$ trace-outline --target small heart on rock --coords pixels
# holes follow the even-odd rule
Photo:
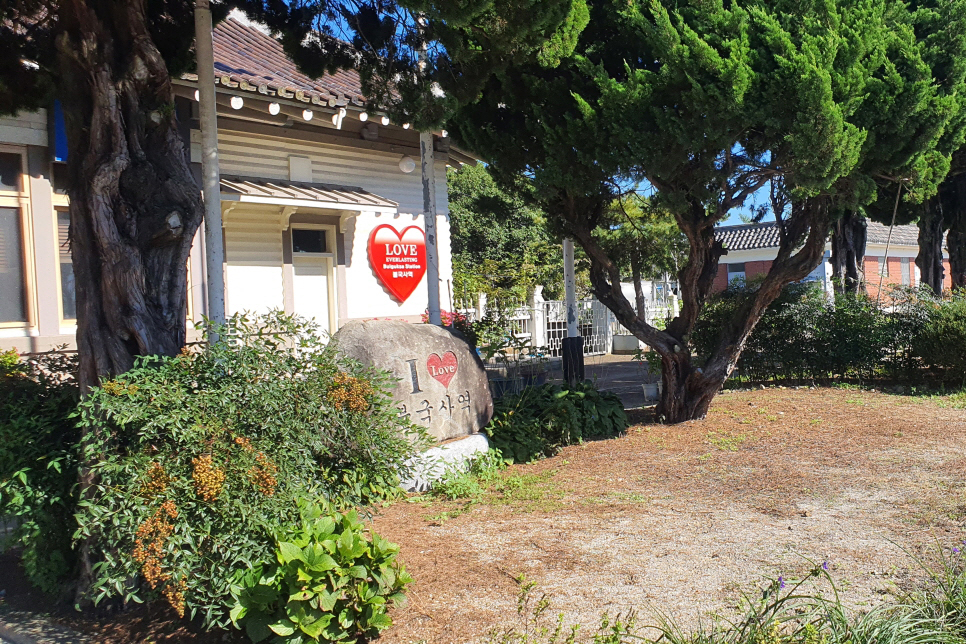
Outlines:
[[[451,351],[447,351],[441,355],[434,353],[428,357],[426,365],[431,376],[442,384],[444,388],[448,388],[449,383],[455,375],[458,367],[458,362],[455,353]]]

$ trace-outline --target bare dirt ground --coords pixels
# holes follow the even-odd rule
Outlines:
[[[407,607],[394,611],[394,626],[378,641],[383,644],[478,642],[488,631],[519,624],[516,612],[519,573],[537,582],[568,619],[593,625],[601,613],[637,610],[645,623],[656,608],[686,626],[734,609],[743,592],[754,592],[766,576],[792,578],[827,560],[845,603],[860,609],[882,601],[893,590],[912,587],[925,577],[915,558],[932,559],[941,547],[948,551],[966,536],[966,412],[948,398],[922,398],[843,389],[771,389],[720,394],[706,421],[674,426],[653,425],[643,412],[625,437],[567,448],[555,458],[512,468],[505,475],[517,483],[474,503],[413,499],[386,508],[374,520],[375,531],[401,545],[401,555],[415,580]]]

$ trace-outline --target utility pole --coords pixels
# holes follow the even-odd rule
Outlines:
[[[568,385],[572,387],[585,379],[585,374],[583,356],[583,340],[579,332],[576,290],[574,247],[573,240],[566,237],[563,241],[563,254],[567,332],[567,337],[562,340],[562,354],[564,378]]]
[[[428,293],[428,315],[430,324],[442,326],[442,321],[440,305],[439,274],[439,260],[437,234],[436,182],[435,171],[434,136],[431,131],[420,131],[420,152],[426,240],[426,253],[427,267],[426,274]]]
[[[426,255],[427,267],[426,274],[428,293],[428,316],[430,324],[442,326],[439,286],[439,258],[437,236],[437,217],[434,136],[431,130],[421,130],[419,139],[424,210],[424,221],[426,237]],[[429,63],[426,36],[426,17],[420,14],[417,18],[421,39],[419,54],[419,70],[424,73]],[[429,87],[425,87],[425,91],[429,94]]]
[[[225,319],[224,255],[220,198],[220,177],[218,156],[216,102],[214,79],[214,62],[212,36],[212,21],[209,0],[196,0],[194,13],[195,24],[197,68],[202,157],[203,196],[204,202],[207,313],[212,322],[223,323]]]

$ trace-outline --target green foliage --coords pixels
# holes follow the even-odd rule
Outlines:
[[[413,581],[397,561],[398,547],[374,534],[370,538],[354,511],[344,514],[309,504],[302,513],[301,523],[281,529],[275,544],[275,561],[258,563],[236,573],[231,590],[235,602],[230,614],[233,623],[247,632],[254,643],[271,638],[273,642],[292,644],[311,642],[357,641],[361,637],[374,636],[392,624],[387,610],[391,604],[403,602],[405,587]]]
[[[945,300],[934,297],[924,289],[895,288],[880,302],[865,296],[836,295],[831,303],[819,288],[809,283],[788,286],[766,311],[754,329],[738,362],[735,375],[755,381],[788,379],[871,378],[883,377],[918,381],[925,377],[924,367],[931,367],[934,377],[960,384],[966,374],[966,298],[956,294]],[[746,285],[737,283],[710,299],[690,339],[694,350],[699,357],[709,356],[719,341],[719,329],[757,286],[757,282]]]
[[[927,313],[925,322],[913,337],[913,353],[928,365],[945,373],[952,380],[958,380],[962,383],[966,382],[966,292],[958,291],[952,295],[950,300],[945,302],[933,301],[926,303]]]
[[[592,383],[581,383],[572,389],[550,384],[526,388],[521,393],[507,395],[495,402],[494,418],[484,430],[490,438],[492,446],[506,458],[515,462],[527,462],[542,456],[551,456],[565,446],[578,443],[588,438],[617,436],[627,429],[627,420],[621,400],[614,393],[598,391]]]
[[[447,176],[454,272],[454,290],[457,297],[474,297],[478,293],[486,293],[489,305],[494,307],[526,300],[536,285],[545,285],[548,298],[562,291],[562,256],[557,242],[543,224],[544,214],[527,203],[526,195],[530,188],[523,180],[513,190],[498,185],[484,165],[465,165],[459,170],[449,170]]]
[[[22,547],[22,561],[28,577],[35,586],[49,593],[59,592],[74,570],[76,560],[71,538],[75,525],[73,518],[76,500],[77,464],[75,447],[79,433],[70,417],[77,404],[78,390],[74,376],[76,369],[76,356],[57,352],[46,353],[21,360],[15,351],[0,353],[0,516],[12,517],[18,524],[15,530],[0,547],[16,544]]]
[[[651,199],[633,195],[625,199],[616,199],[607,210],[603,221],[595,233],[598,242],[612,260],[618,263],[623,276],[654,280],[665,274],[676,275],[687,260],[688,243],[670,212],[653,207]]]
[[[506,469],[506,461],[499,450],[491,449],[485,453],[471,460],[468,464],[446,468],[441,478],[432,484],[431,495],[451,500],[466,499],[478,499],[484,494],[486,486],[492,484],[498,480],[502,471]]]
[[[371,503],[398,495],[398,476],[417,447],[405,435],[414,428],[401,422],[386,390],[389,376],[340,358],[314,334],[314,326],[276,312],[254,320],[238,315],[224,325],[205,328],[209,342],[173,358],[141,358],[131,371],[92,390],[79,407],[86,434],[82,447],[84,462],[90,464],[91,487],[79,505],[77,536],[88,539],[93,553],[101,553],[94,568],[93,601],[115,598],[138,602],[164,599],[176,609],[202,621],[207,626],[227,626],[231,604],[230,579],[235,570],[269,560],[276,533],[299,522],[298,500],[320,498],[337,508]]]

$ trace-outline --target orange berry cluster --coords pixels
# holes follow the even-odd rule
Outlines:
[[[119,396],[127,394],[133,395],[140,389],[135,385],[125,385],[114,380],[108,380],[101,384],[102,388],[109,394],[115,396]]]
[[[373,393],[373,387],[368,381],[340,372],[335,375],[327,395],[329,402],[340,411],[347,408],[351,411],[358,412],[366,411],[370,404],[370,398]]]
[[[222,489],[225,478],[225,474],[221,469],[214,465],[211,455],[203,455],[192,460],[193,466],[193,478],[195,490],[197,495],[207,502],[211,502],[217,499]]]
[[[256,455],[257,463],[248,470],[248,475],[254,484],[261,492],[265,496],[270,497],[274,495],[277,484],[277,467],[264,453],[260,452]]]
[[[184,577],[182,577],[177,584],[167,583],[162,592],[168,602],[182,619],[185,614],[185,602],[184,595],[187,585]]]
[[[139,527],[136,533],[135,546],[132,556],[142,566],[142,574],[153,590],[160,583],[165,583],[171,576],[163,571],[162,564],[165,543],[172,534],[174,527],[168,520],[177,518],[178,512],[174,502],[169,500],[163,503],[156,512]]]
[[[249,439],[245,437],[240,436],[236,436],[234,442],[247,452],[252,452],[254,450]]]
[[[169,482],[169,478],[163,467],[158,462],[153,462],[148,470],[146,480],[143,484],[141,490],[141,494],[146,497],[153,497],[163,494],[166,490]]]

